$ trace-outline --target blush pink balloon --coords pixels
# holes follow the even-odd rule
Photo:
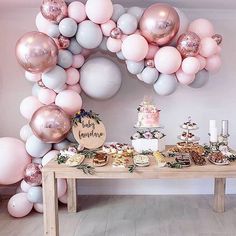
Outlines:
[[[116,23],[114,21],[110,20],[106,22],[102,24],[101,23],[101,28],[104,35],[108,37],[110,36],[112,30],[116,27]]]
[[[124,35],[124,33],[121,37],[122,42],[126,41],[125,40],[128,36],[129,35]]]
[[[28,184],[32,186],[36,186],[41,185],[42,181],[42,171],[41,173],[42,166],[39,164],[33,163],[31,163],[27,165],[24,172],[24,181]]]
[[[80,74],[78,70],[72,67],[66,70],[67,75],[67,79],[66,83],[69,85],[74,85],[78,83],[80,78]]]
[[[189,26],[188,31],[196,33],[201,39],[207,37],[212,37],[214,34],[214,29],[213,25],[209,20],[201,18],[200,18],[191,22]]]
[[[77,85],[69,85],[67,86],[67,90],[72,90],[78,93],[79,94],[80,94],[82,90],[79,84],[75,84]]]
[[[186,85],[190,84],[194,81],[195,77],[195,74],[188,74],[184,73],[182,69],[181,68],[176,72],[176,76],[179,82],[180,83]]]
[[[37,211],[39,213],[43,213],[43,204],[41,203],[35,203],[33,206],[36,212]]]
[[[200,68],[200,64],[199,60],[195,57],[188,57],[184,59],[182,63],[182,69],[184,73],[192,75],[197,73],[198,72]]]
[[[55,104],[63,109],[68,115],[72,115],[74,114],[81,109],[82,105],[82,100],[79,94],[76,92],[72,90],[65,90],[61,92],[57,95],[55,102]]]
[[[11,197],[8,203],[8,211],[10,215],[14,217],[19,218],[23,217],[29,214],[31,211],[33,207],[33,203],[29,202],[27,199],[27,193],[18,193]]]
[[[62,197],[66,192],[67,190],[67,183],[65,179],[57,179],[57,190],[58,198]]]
[[[159,49],[159,47],[154,45],[149,44],[149,47],[148,52],[146,56],[146,59],[154,59],[155,55]]]
[[[22,180],[20,186],[23,192],[28,192],[29,190],[32,186],[25,182],[25,180]]]
[[[116,39],[109,37],[107,41],[107,49],[112,52],[115,53],[119,52],[121,50],[122,42],[120,39]]]
[[[64,18],[67,16],[67,6],[64,0],[43,0],[43,1],[40,8],[42,15],[48,20],[52,22],[58,23]]]
[[[222,48],[219,46],[217,46],[217,48],[216,53],[219,54],[222,52]]]
[[[33,82],[39,82],[37,81],[41,80],[41,74],[34,74],[27,71],[25,71],[25,77],[28,81]]]
[[[56,93],[55,91],[50,89],[43,88],[39,90],[38,94],[38,98],[40,102],[46,105],[48,105],[54,103],[56,97]]]
[[[67,191],[63,196],[59,198],[59,201],[64,204],[67,204],[68,202],[68,196]]]
[[[111,19],[113,12],[113,5],[111,0],[95,0],[97,1],[91,0],[87,0],[85,7],[88,18],[95,23],[100,24],[102,24],[106,22]]]
[[[216,54],[217,55],[210,56],[212,57],[207,58],[206,62],[206,66],[205,69],[210,72],[213,73],[215,73],[219,71],[221,67],[222,63],[221,57],[220,56]]]
[[[20,105],[20,111],[22,116],[29,120],[30,120],[35,111],[39,109],[39,108],[43,106],[42,102],[41,104],[40,102],[37,98],[33,96],[29,96],[22,100],[21,104]]]
[[[154,59],[156,69],[160,72],[164,74],[171,74],[176,72],[180,67],[182,62],[182,58],[178,50],[174,47],[169,46],[165,46],[165,47],[160,48],[157,52]]]
[[[85,60],[84,56],[80,54],[76,55],[73,56],[73,60],[72,67],[74,68],[78,68],[82,67],[83,63],[84,65]]]
[[[56,158],[59,153],[59,151],[57,150],[52,150],[48,152],[42,159],[42,166],[45,166],[48,162],[54,158]]]
[[[139,61],[143,60],[146,56],[148,52],[148,44],[144,37],[140,35],[136,34],[134,34],[129,36],[123,41],[122,46],[122,52],[124,56],[127,60],[135,61]]]
[[[205,57],[209,57],[213,55],[217,52],[217,47],[218,47],[216,42],[215,41],[215,40],[210,37],[206,37],[207,38],[203,38],[201,41],[200,47],[200,51],[199,52],[201,56]]]
[[[21,180],[24,176],[24,170],[27,165],[31,162],[31,158],[30,157],[27,153],[25,149],[25,144],[20,140],[14,138],[4,137],[5,138],[0,138],[0,148],[1,152],[0,159],[0,185],[6,185],[13,184]]]
[[[206,64],[206,58],[203,57],[199,55],[198,55],[195,57],[199,60],[200,66],[199,71],[203,70],[205,68]]]
[[[83,48],[81,54],[82,55],[86,58],[89,56],[90,56],[90,55],[92,52],[92,50]]]
[[[68,16],[73,19],[78,23],[79,23],[85,20],[86,18],[85,5],[82,3],[78,1],[73,1],[75,2],[70,3],[68,7]]]

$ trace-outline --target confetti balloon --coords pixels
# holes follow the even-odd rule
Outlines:
[[[28,184],[32,186],[36,186],[41,185],[42,181],[42,174],[41,170],[42,166],[38,164],[34,163],[29,163],[31,164],[28,164],[25,170],[24,175],[24,181]]]
[[[216,34],[212,36],[212,40],[213,38],[216,42],[218,46],[219,45],[222,43],[223,37],[221,35],[217,34]]]

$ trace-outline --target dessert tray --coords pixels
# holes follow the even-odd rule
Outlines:
[[[186,142],[188,141],[189,142],[196,142],[200,140],[200,138],[196,136],[195,136],[192,138],[186,138],[188,137],[185,138],[181,137],[181,135],[176,136],[179,138],[177,139],[179,139]]]
[[[197,130],[200,128],[197,126],[193,126],[195,127],[188,126],[180,125],[180,128],[186,130]]]
[[[136,155],[135,155],[133,159],[135,165],[140,167],[144,167],[149,166],[150,162],[149,161],[149,157],[147,155],[143,155],[140,154]]]
[[[209,162],[211,162],[213,164],[221,166],[224,165],[229,165],[230,163],[230,161],[220,152],[214,152],[210,154],[209,154],[208,158]]]

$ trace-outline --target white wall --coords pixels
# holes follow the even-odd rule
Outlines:
[[[153,96],[156,103],[161,109],[161,121],[165,126],[165,132],[167,135],[167,144],[173,144],[177,141],[176,136],[180,131],[179,126],[190,114],[200,127],[198,134],[203,142],[208,141],[207,131],[209,119],[217,119],[219,124],[221,119],[226,119],[230,120],[230,142],[232,147],[236,148],[236,125],[235,116],[236,94],[235,90],[236,86],[236,49],[235,45],[236,39],[236,11],[204,10],[198,10],[186,10],[186,12],[191,18],[206,17],[213,21],[217,32],[223,35],[224,39],[222,57],[223,55],[223,65],[222,70],[218,74],[211,76],[210,82],[202,89],[196,90],[185,87],[179,87],[176,93],[168,97],[159,97],[153,92],[152,88],[140,82],[128,73],[125,65],[120,63],[123,75],[123,84],[121,90],[115,97],[108,101],[102,102],[95,101],[87,97],[83,99],[85,107],[92,109],[100,114],[107,128],[108,140],[113,141],[129,142],[129,138],[134,131],[133,126],[136,120],[136,108],[145,95],[149,94]],[[1,111],[0,122],[0,137],[7,136],[19,137],[19,130],[25,124],[25,120],[20,116],[19,109],[20,101],[31,93],[31,84],[25,80],[23,71],[17,63],[15,58],[14,51],[16,40],[24,33],[35,29],[34,19],[38,9],[0,9],[0,107]],[[79,181],[79,190],[80,194],[176,194],[186,193],[190,194],[213,193],[212,180],[186,180],[159,181],[155,180],[121,181],[108,181]],[[235,180],[229,181],[227,192],[236,193],[235,184]]]

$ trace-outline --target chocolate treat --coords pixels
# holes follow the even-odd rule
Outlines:
[[[192,159],[195,164],[195,165],[199,165],[201,166],[206,165],[206,161],[204,157],[200,155],[196,152],[195,151],[191,151],[190,154]]]
[[[95,158],[94,156],[93,162],[95,166],[103,166],[107,164],[108,160],[108,155],[104,153],[96,153]]]
[[[190,156],[188,153],[185,153],[181,154],[181,156],[177,156],[175,159],[177,163],[181,164],[183,167],[187,167],[191,165]]]
[[[226,157],[220,152],[212,152],[214,153],[210,153],[208,158],[209,158],[210,161],[216,164],[228,164],[229,162],[227,158],[228,157]]]

